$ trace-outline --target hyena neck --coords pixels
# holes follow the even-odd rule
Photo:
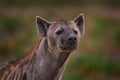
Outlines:
[[[49,80],[47,79],[52,80],[60,80],[61,77],[64,69],[67,63],[67,61],[69,57],[70,53],[68,52],[58,52],[60,53],[56,52],[58,53],[52,52],[50,51],[48,45],[47,39],[43,39],[37,51],[36,52],[36,58],[35,60],[37,61],[35,61],[38,67],[39,68],[34,68],[36,69],[35,72],[36,70],[39,74],[37,75],[39,75],[39,79],[44,80]],[[59,54],[59,56],[54,56],[54,54]]]

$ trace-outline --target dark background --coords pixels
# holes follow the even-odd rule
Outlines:
[[[46,19],[46,20],[53,21],[58,18],[63,18],[68,20],[72,20],[76,17],[81,13],[83,13],[85,17],[85,35],[82,37],[78,47],[77,51],[74,52],[70,59],[67,67],[65,71],[63,76],[63,80],[120,80],[120,0],[47,0],[0,0],[0,66],[11,60],[14,60],[23,56],[30,52],[34,44],[38,39],[38,35],[36,29],[36,24],[35,22],[36,16],[39,16]]]

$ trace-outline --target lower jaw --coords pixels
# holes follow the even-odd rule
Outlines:
[[[71,52],[77,49],[76,48],[76,47],[72,48],[61,48],[60,47],[61,51],[66,52]]]

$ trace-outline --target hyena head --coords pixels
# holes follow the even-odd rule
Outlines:
[[[83,14],[80,14],[79,16],[72,21],[60,20],[55,21],[53,22],[49,22],[39,17],[37,17],[37,27],[39,35],[40,35],[45,38],[47,39],[48,44],[49,48],[53,49],[54,50],[56,49],[57,51],[66,52],[71,52],[77,48],[77,45],[82,34],[83,36],[84,32],[84,18]]]

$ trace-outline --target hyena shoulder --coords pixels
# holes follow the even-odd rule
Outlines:
[[[14,71],[14,69],[17,65],[21,63],[21,61],[23,61],[27,59],[32,59],[29,57],[32,57],[35,53],[36,50],[39,46],[42,40],[42,38],[39,38],[37,42],[35,44],[31,52],[24,57],[16,60],[7,62],[7,63],[0,68],[0,80],[3,79],[4,76],[4,78],[8,76],[13,69]]]

